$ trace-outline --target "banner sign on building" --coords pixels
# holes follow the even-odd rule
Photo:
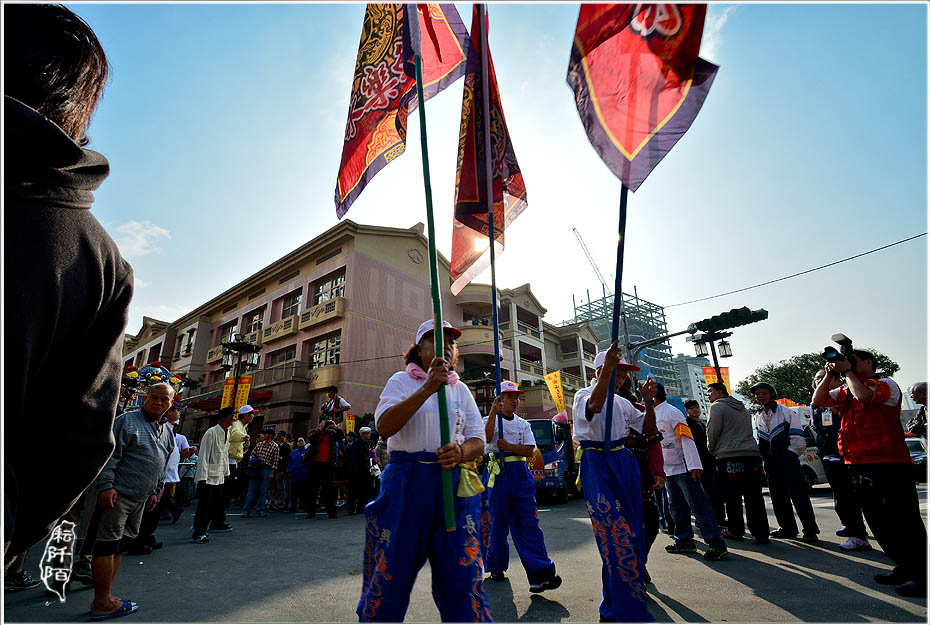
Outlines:
[[[706,366],[702,367],[704,378],[707,385],[718,381],[714,367]],[[727,367],[721,367],[720,369],[724,384],[727,390],[728,394],[732,394],[730,385],[729,372]]]
[[[346,433],[355,431],[355,423],[356,415],[349,413],[345,414],[345,429]]]
[[[239,379],[238,390],[236,391],[235,408],[237,412],[240,407],[248,403],[248,398],[252,381],[252,375],[242,376]]]
[[[544,377],[545,380],[557,409],[558,413],[565,413],[565,400],[561,376],[561,370],[548,373]]]
[[[221,403],[220,408],[232,406],[233,402],[233,396],[235,385],[235,377],[230,377],[225,380]]]

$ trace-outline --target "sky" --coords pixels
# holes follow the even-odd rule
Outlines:
[[[902,366],[895,379],[904,387],[927,378],[927,237],[923,237],[840,265],[757,289],[687,305],[678,304],[786,276],[898,241],[927,231],[927,4],[712,4],[708,10],[700,56],[721,66],[705,104],[690,130],[629,199],[622,289],[665,307],[669,332],[734,307],[766,308],[770,319],[733,331],[733,357],[722,362],[736,382],[764,364],[823,349],[836,331],[892,357]],[[364,4],[69,4],[96,32],[112,64],[112,77],[90,128],[91,146],[109,158],[112,172],[97,193],[93,210],[135,269],[136,286],[127,332],[137,333],[144,315],[171,322],[338,223],[333,197],[364,10]],[[527,187],[529,206],[508,229],[506,250],[497,260],[497,282],[502,289],[530,283],[552,324],[573,317],[572,298],[596,297],[602,289],[571,229],[577,228],[611,287],[614,281],[620,185],[588,143],[565,78],[578,4],[494,4],[489,6],[490,42],[509,131]],[[359,223],[406,228],[426,220],[417,116],[410,116],[408,150],[374,177],[346,216]],[[457,82],[425,104],[438,250],[449,258],[462,82]],[[692,344],[672,338],[673,353],[693,354]],[[462,20],[470,27],[472,5],[457,3]]]

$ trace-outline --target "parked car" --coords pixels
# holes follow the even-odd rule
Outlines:
[[[815,435],[810,425],[806,425],[803,429],[807,446],[804,452],[799,457],[802,473],[807,483],[810,492],[816,484],[824,484],[828,482],[818,449],[815,443]]]
[[[914,466],[915,478],[918,483],[927,483],[927,443],[925,439],[918,437],[910,436],[906,436],[905,440]]]

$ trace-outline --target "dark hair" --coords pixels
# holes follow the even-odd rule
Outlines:
[[[4,9],[5,93],[31,107],[58,125],[69,137],[82,146],[90,142],[85,134],[95,110],[102,96],[109,74],[109,68],[105,53],[95,34],[88,24],[70,10],[61,5],[11,4]]]
[[[695,407],[699,406],[699,402],[694,399],[688,399],[688,400],[684,402],[684,407],[685,405],[686,410]]]
[[[328,392],[338,393],[338,387],[334,385],[330,386],[327,389]]]
[[[729,396],[729,392],[728,392],[726,387],[724,383],[718,382],[714,382],[708,385],[708,389],[714,389],[722,392],[725,396]]]
[[[658,383],[656,384],[657,390],[655,399],[660,401],[664,401],[667,399],[667,395],[666,390],[663,384]]]
[[[860,360],[868,360],[872,362],[872,367],[874,371],[876,363],[876,358],[874,354],[868,351],[864,350],[859,350],[857,349],[852,352],[855,357]]]
[[[418,352],[419,348],[417,344],[412,344],[404,355],[404,361],[405,365],[412,363],[424,369],[423,364]]]

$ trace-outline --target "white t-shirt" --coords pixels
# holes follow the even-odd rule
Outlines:
[[[573,406],[573,440],[577,442],[586,441],[592,441],[603,442],[604,438],[607,406],[606,401],[600,412],[594,415],[589,422],[586,417],[586,403],[594,388],[593,382],[592,385],[578,391],[575,396]],[[627,400],[615,393],[611,425],[611,441],[623,439],[629,434],[630,428],[638,424],[641,429],[644,418],[644,413],[640,412]]]
[[[667,476],[678,475],[696,469],[703,469],[699,453],[685,415],[679,409],[665,401],[655,406],[656,422],[657,428],[663,437],[661,442],[664,464],[664,470]]]
[[[180,459],[180,451],[190,447],[188,440],[184,435],[175,432],[174,436],[175,440],[175,446],[169,457],[166,472],[166,483],[175,483],[180,481],[178,470]],[[170,427],[170,423],[166,424]]]
[[[532,445],[535,449],[536,443],[531,426],[528,421],[516,415],[511,419],[503,418],[503,436],[504,440],[512,444],[521,445]],[[498,436],[499,438],[497,415],[493,417],[495,423],[493,436],[486,446],[486,452],[491,453],[495,453],[499,451],[497,444]],[[489,417],[485,417],[483,421],[486,426]]]
[[[335,398],[329,399],[323,406],[322,411],[325,417],[334,417],[334,408],[339,407],[345,409],[352,407],[345,399],[337,395],[338,401],[338,405]]]
[[[438,394],[432,394],[397,433],[388,438],[388,451],[417,452],[424,451],[435,453],[441,446],[438,400]],[[469,439],[476,438],[485,441],[483,422],[474,399],[465,383],[459,382],[453,386],[445,386],[450,426],[451,441],[460,444]],[[376,428],[382,414],[389,408],[401,402],[421,388],[426,381],[413,378],[405,370],[394,374],[387,382],[375,411]]]

